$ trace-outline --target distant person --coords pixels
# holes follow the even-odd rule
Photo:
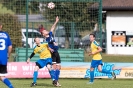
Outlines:
[[[45,29],[42,24],[38,26],[40,27],[38,28],[40,33],[42,31],[44,30],[45,30]]]
[[[101,51],[102,53],[102,48],[100,46],[95,40],[95,35],[94,34],[90,34],[89,37],[89,38],[91,42],[91,52],[89,52],[89,56],[92,55],[92,59],[90,69],[90,80],[89,84],[92,84],[94,81],[94,69],[97,67],[99,71],[100,72],[108,74],[111,74],[112,75],[112,79],[115,79],[116,77],[115,73],[112,71],[112,72],[105,69],[102,69],[102,65],[103,65],[102,61],[102,57],[100,53]]]
[[[128,45],[133,45],[133,37],[132,37],[130,38],[129,39],[129,40],[127,44]]]
[[[12,43],[10,39],[10,35],[9,37],[8,33],[2,31],[2,23],[0,23],[0,77],[3,83],[7,85],[8,87],[9,88],[14,88],[12,84],[11,83],[8,78],[4,77],[7,75],[7,65],[8,59],[11,53],[12,49]]]

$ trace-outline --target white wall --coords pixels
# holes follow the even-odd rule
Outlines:
[[[106,23],[107,37],[107,54],[122,54],[133,55],[133,47],[112,47],[111,42],[111,35],[112,33],[110,32],[115,31],[124,31],[133,32],[133,12],[124,11],[120,12],[116,11],[109,12],[108,10],[107,15]]]

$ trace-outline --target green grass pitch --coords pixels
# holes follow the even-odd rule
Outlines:
[[[95,82],[92,84],[87,84],[87,83],[89,79],[61,79],[59,80],[61,85],[63,86],[59,88],[133,88],[133,79],[118,79],[114,80],[108,79],[95,79]],[[30,85],[32,81],[32,79],[10,79],[10,80],[14,86],[16,88],[31,88]],[[52,84],[52,83],[51,79],[38,79],[37,82],[38,85],[34,88],[55,88]],[[0,88],[7,88],[1,81],[0,83]]]

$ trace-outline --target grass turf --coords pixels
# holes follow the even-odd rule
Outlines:
[[[133,88],[133,83],[132,85],[133,79],[118,79],[114,80],[106,79],[95,79],[95,82],[92,84],[87,84],[87,83],[89,79],[60,79],[60,84],[63,86],[60,88]],[[15,88],[31,88],[30,85],[32,81],[32,79],[10,79]],[[37,82],[38,85],[34,88],[54,88],[54,85],[53,87],[51,79],[38,79]],[[0,88],[7,88],[1,81],[0,83]]]

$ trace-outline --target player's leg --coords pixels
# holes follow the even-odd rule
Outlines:
[[[57,82],[56,78],[57,80],[57,74],[56,69],[57,71],[57,67],[56,63],[57,65],[56,58],[56,52],[53,52],[52,55],[52,64],[53,70],[55,74],[55,79]]]
[[[3,83],[5,84],[10,88],[14,88],[12,84],[11,83],[8,78],[4,77],[7,75],[7,65],[0,65],[0,77]]]
[[[38,60],[36,63],[34,70],[33,79],[33,83],[32,81],[31,87],[34,86],[38,85],[37,84],[38,72],[39,69],[42,68],[40,64],[41,64],[41,60]]]
[[[102,69],[102,64],[103,66],[102,60],[99,60],[98,65],[99,63],[98,67],[98,71],[103,73],[110,74],[112,75],[112,79],[115,79],[116,77],[115,73],[112,71],[104,69]]]
[[[58,82],[60,73],[61,66],[60,62],[59,64],[58,62],[56,65],[56,79]]]
[[[56,75],[55,71],[52,66],[52,58],[48,58],[46,61],[46,67],[48,68],[49,72],[50,75],[54,85],[55,84],[58,82],[54,79],[56,79],[56,77],[55,73]]]
[[[57,66],[56,71],[56,78],[57,82],[56,86],[61,86],[59,82],[59,78],[61,66],[60,63],[57,63],[56,66]]]
[[[94,60],[91,61],[90,72],[90,83],[93,83],[94,81],[94,70],[96,66],[96,61]]]
[[[90,67],[90,83],[93,83],[94,81],[94,68],[92,67]]]
[[[58,52],[56,52],[56,79],[58,82],[57,81],[57,86],[62,86],[60,85],[58,79],[59,81],[60,72],[61,66],[60,62],[61,64],[60,56]]]

